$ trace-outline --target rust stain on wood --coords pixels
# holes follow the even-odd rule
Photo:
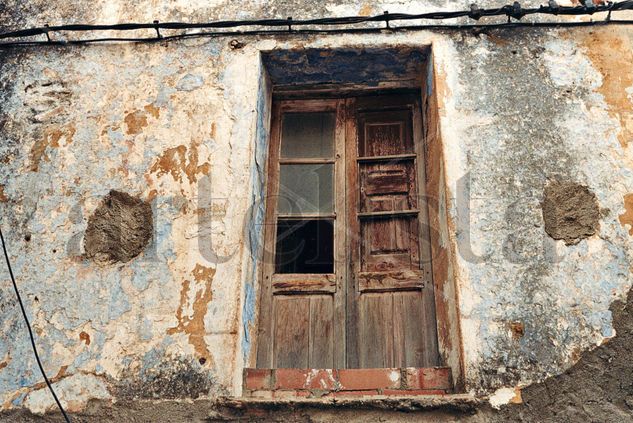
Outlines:
[[[633,235],[633,194],[628,194],[624,196],[624,201],[625,213],[621,214],[618,218],[620,222],[623,227],[628,224],[629,226],[629,235]]]
[[[167,334],[186,333],[189,338],[189,343],[193,346],[196,353],[199,357],[205,358],[206,362],[211,362],[212,357],[204,338],[206,331],[204,321],[207,312],[208,306],[212,298],[212,281],[215,274],[215,269],[196,264],[195,268],[191,271],[194,281],[194,287],[200,288],[195,291],[195,296],[191,298],[193,294],[192,289],[192,282],[188,280],[184,280],[180,295],[180,304],[176,313],[176,317],[179,323],[176,327],[168,329]],[[191,316],[185,313],[190,303],[192,311]]]
[[[612,117],[619,120],[621,128],[618,135],[618,139],[622,147],[626,148],[633,135],[633,103],[626,90],[633,85],[633,73],[620,71],[624,69],[628,69],[633,61],[632,42],[625,36],[607,28],[599,28],[583,36],[582,43],[586,49],[587,55],[594,66],[602,74],[602,84],[598,91],[602,94],[608,105],[609,113]]]

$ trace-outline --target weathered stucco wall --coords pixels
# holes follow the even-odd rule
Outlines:
[[[568,370],[586,351],[616,336],[609,309],[613,301],[624,298],[630,287],[633,234],[633,71],[633,29],[615,27],[601,28],[472,31],[242,37],[240,49],[230,45],[230,37],[162,43],[18,48],[0,52],[0,212],[17,281],[26,301],[46,369],[69,410],[80,410],[88,399],[191,398],[241,394],[241,371],[250,353],[255,332],[257,286],[255,266],[261,222],[270,87],[261,64],[260,51],[303,48],[432,47],[452,234],[467,391],[490,396],[495,404],[512,400],[516,389]],[[274,16],[307,17],[439,9],[444,4],[262,2],[234,5],[221,2],[174,2],[168,6],[108,1],[88,5],[31,3],[0,6],[0,14],[15,28],[42,23],[201,20]],[[89,218],[111,190],[124,192],[152,204],[153,238],[142,254],[126,262],[99,264],[85,257],[83,238]],[[26,407],[40,413],[54,406],[39,376],[5,267],[0,265],[0,408]],[[597,232],[569,245],[546,234],[541,203],[546,187],[557,180],[586,186],[600,207]],[[565,195],[555,201],[565,208]]]

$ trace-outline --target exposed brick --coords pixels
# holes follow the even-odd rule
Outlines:
[[[323,397],[349,397],[370,396],[374,396],[379,394],[378,390],[349,390],[345,391],[331,392]]]
[[[451,389],[450,382],[450,370],[447,368],[406,368],[405,371],[406,375],[405,382],[405,387],[409,389]]]
[[[449,368],[424,368],[419,370],[419,389],[441,389],[446,390],[451,389],[450,382],[450,373]]]
[[[275,380],[274,389],[292,390],[299,389],[303,389],[307,386],[308,375],[310,371],[309,369],[302,369],[284,368],[274,370]]]
[[[382,391],[382,395],[395,396],[408,396],[431,395],[444,395],[447,393],[443,390],[420,390],[422,389],[412,390],[410,389],[406,390],[398,389],[400,390],[386,389]]]
[[[245,374],[244,379],[244,388],[250,390],[261,390],[272,389],[272,373],[271,369],[256,369],[250,368],[244,370]]]
[[[405,368],[405,380],[403,383],[403,387],[410,389],[420,389],[420,376],[419,374],[421,369],[417,368]]]
[[[336,370],[324,369],[312,369],[308,374],[305,387],[308,389],[329,390],[335,389],[336,385]]]
[[[284,390],[293,389],[307,389],[330,390],[335,389],[336,385],[336,371],[328,369],[275,369],[275,389],[280,389]]]
[[[338,373],[341,390],[363,390],[389,388],[400,388],[400,369],[339,369]]]

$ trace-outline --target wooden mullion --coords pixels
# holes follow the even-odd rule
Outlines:
[[[283,158],[278,161],[282,165],[290,165],[297,164],[295,165],[310,164],[334,164],[336,160],[332,158]]]
[[[346,305],[347,309],[346,318],[346,368],[358,368],[360,364],[360,353],[358,339],[359,334],[358,313],[360,293],[357,287],[358,282],[356,277],[360,269],[360,226],[357,214],[360,204],[360,198],[358,176],[358,164],[356,160],[357,155],[358,135],[356,113],[356,98],[350,98],[345,101],[345,156],[347,184],[346,188],[347,234],[347,262]]]
[[[262,263],[260,298],[260,310],[258,326],[257,353],[257,368],[273,368],[274,330],[273,325],[274,307],[272,288],[272,276],[274,272],[274,259],[276,231],[276,223],[275,218],[277,206],[277,195],[279,184],[279,166],[278,161],[280,148],[281,116],[281,108],[277,105],[273,105],[268,172],[264,235],[264,247]]]
[[[425,155],[427,139],[425,137],[424,124],[420,98],[414,102],[413,113],[413,127],[414,145],[417,156],[416,164],[417,174],[417,189],[418,199],[417,204],[420,211],[418,219],[419,253],[419,267],[423,272],[425,284],[422,290],[422,300],[423,304],[421,312],[424,327],[431,332],[426,338],[426,343],[424,353],[424,366],[439,365],[439,346],[437,326],[436,302],[432,268],[429,208],[426,192],[427,181],[426,172],[426,160]]]
[[[327,273],[325,274],[282,274],[276,273],[272,277],[273,290],[274,294],[282,294],[286,295],[295,293],[300,294],[314,294],[318,293],[325,294],[332,294],[336,292],[336,275]]]
[[[386,156],[376,156],[358,157],[357,160],[360,163],[383,162],[398,162],[410,160],[416,160],[417,155],[413,153],[411,154],[388,155]]]
[[[323,220],[330,219],[334,220],[337,216],[335,212],[330,214],[278,214],[276,219],[285,220]]]
[[[334,257],[336,281],[336,291],[334,295],[333,337],[334,341],[333,348],[333,361],[336,368],[345,368],[346,352],[346,282],[348,278],[347,265],[347,243],[346,178],[346,117],[345,100],[338,99],[337,106],[335,132],[335,156],[336,160],[334,172],[334,199],[336,219],[334,223]]]
[[[334,99],[311,99],[307,100],[285,100],[280,102],[281,111],[291,113],[296,112],[300,113],[305,112],[335,112],[337,109],[338,100]]]
[[[401,217],[405,217],[409,216],[411,217],[415,217],[419,214],[419,210],[415,209],[410,210],[400,210],[390,211],[368,212],[361,212],[357,213],[358,219],[376,219],[380,218]]]

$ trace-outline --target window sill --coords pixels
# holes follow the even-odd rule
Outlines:
[[[475,411],[482,404],[481,400],[469,394],[448,394],[444,395],[420,395],[390,396],[380,395],[356,397],[327,397],[313,398],[297,397],[255,398],[251,397],[233,398],[221,398],[217,405],[226,409],[240,410],[241,412],[271,410],[325,409],[387,410],[412,412],[413,411],[440,410],[451,412],[470,413]]]
[[[320,400],[345,400],[356,398],[362,401],[368,398],[452,396],[452,388],[450,367],[435,367],[431,368],[395,368],[359,369],[244,369],[244,398],[267,400]]]

